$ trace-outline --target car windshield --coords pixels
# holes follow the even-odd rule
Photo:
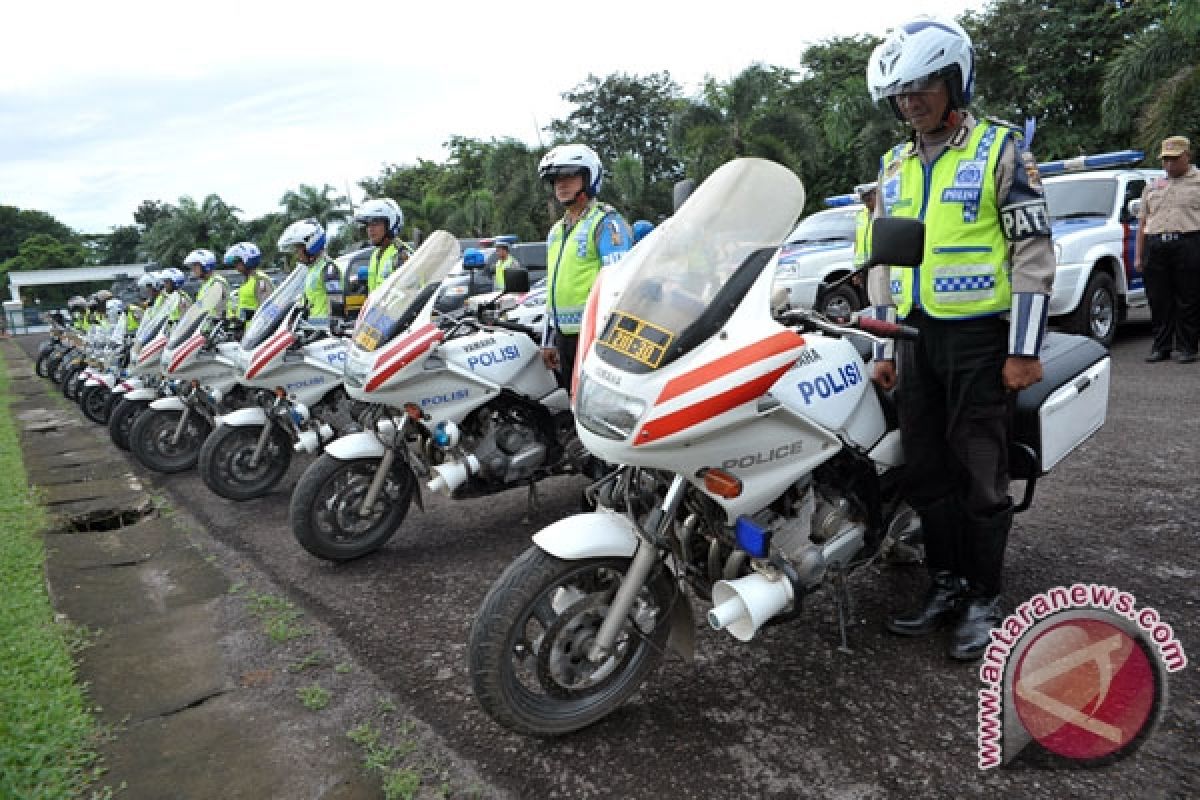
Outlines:
[[[360,314],[354,333],[354,345],[371,352],[408,328],[419,309],[427,302],[438,285],[462,259],[458,241],[446,231],[435,231],[407,261],[370,295]]]
[[[278,286],[255,313],[243,337],[241,344],[244,350],[250,350],[258,346],[269,336],[275,332],[284,316],[303,295],[305,279],[307,274],[307,267],[300,265],[291,272],[285,281]]]
[[[1117,181],[1111,177],[1098,177],[1094,179],[1078,180],[1046,181],[1044,185],[1047,208],[1052,219],[1057,220],[1097,216],[1106,217],[1111,213],[1115,199]]]
[[[816,213],[804,219],[787,240],[787,244],[806,244],[837,241],[854,241],[856,224],[855,213],[842,210],[830,210]]]
[[[597,342],[596,353],[607,362],[629,371],[654,370],[713,335],[742,297],[722,291],[743,265],[763,267],[803,210],[804,188],[795,174],[781,165],[761,159],[749,158],[731,161],[712,174],[669,220],[627,254],[620,266],[621,273],[634,275],[620,296]],[[746,292],[745,274],[734,289]],[[715,312],[701,318],[712,304]]]

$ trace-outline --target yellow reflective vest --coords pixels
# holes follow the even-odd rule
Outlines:
[[[560,219],[551,230],[547,244],[547,281],[549,288],[549,310],[554,316],[554,327],[564,335],[578,335],[587,298],[602,264],[595,240],[595,229],[611,209],[594,202],[569,232],[565,230],[564,220]]]
[[[890,286],[900,319],[918,307],[934,318],[957,319],[992,315],[1009,310],[1011,303],[1007,244],[998,214],[995,168],[1010,129],[981,121],[972,131],[964,149],[947,149],[931,165],[924,165],[911,142],[892,149],[883,159],[883,200],[887,215],[923,219],[926,228],[924,258],[919,268],[892,268]]]

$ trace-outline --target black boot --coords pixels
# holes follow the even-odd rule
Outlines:
[[[955,542],[965,521],[957,501],[945,498],[919,511],[924,536],[925,556],[932,583],[920,606],[915,610],[889,618],[885,624],[886,629],[895,634],[907,636],[921,636],[933,631],[954,613],[965,588],[964,582],[956,574]]]
[[[988,518],[970,520],[970,528],[963,540],[964,556],[962,568],[967,581],[967,594],[962,605],[962,612],[956,624],[948,651],[950,658],[963,661],[972,661],[982,657],[990,641],[990,631],[1000,625],[1003,620],[1001,597],[1004,554],[1013,514],[1011,507]]]
[[[953,616],[965,591],[965,582],[949,571],[935,573],[932,577],[932,585],[926,594],[920,607],[906,614],[894,616],[888,619],[885,624],[886,629],[892,633],[904,636],[921,636],[932,632]]]

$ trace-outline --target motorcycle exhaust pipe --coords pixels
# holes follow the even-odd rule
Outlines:
[[[782,574],[773,579],[758,572],[732,581],[721,580],[715,583],[712,590],[713,607],[707,614],[708,623],[715,630],[725,629],[737,639],[744,642],[752,639],[760,627],[771,618],[784,611],[792,604],[795,594],[791,582]]]
[[[474,455],[468,453],[463,460],[444,463],[433,467],[434,477],[426,485],[431,491],[440,492],[448,496],[465,482],[470,475],[477,474],[480,469],[480,462]]]

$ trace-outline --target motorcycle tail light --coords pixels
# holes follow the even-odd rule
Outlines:
[[[708,468],[703,471],[702,476],[705,490],[712,494],[727,499],[732,499],[741,495],[743,487],[741,480],[735,475],[719,468]]]

